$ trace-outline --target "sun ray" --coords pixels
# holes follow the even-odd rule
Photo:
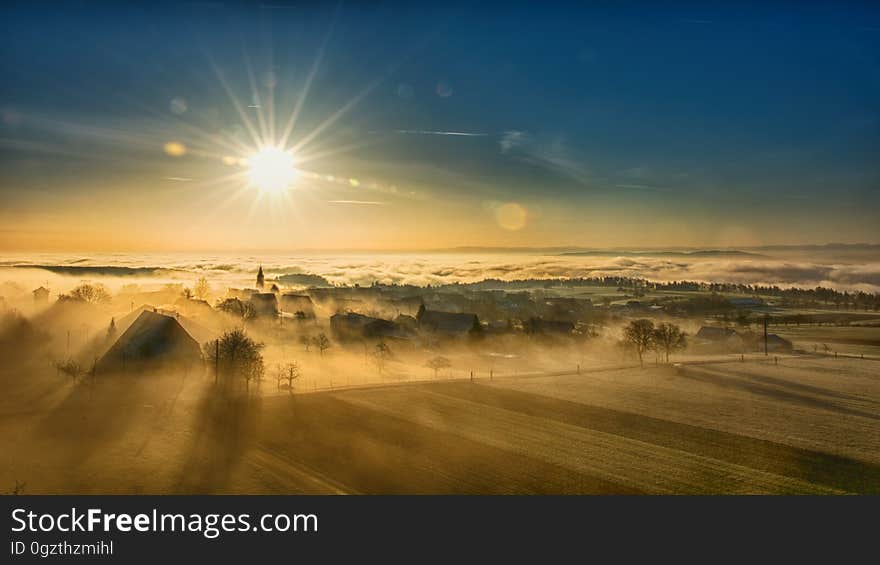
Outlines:
[[[242,52],[251,92],[251,97],[252,103],[256,112],[261,141],[258,145],[258,147],[269,145],[273,142],[268,135],[268,130],[263,110],[262,100],[255,76],[253,68],[246,44],[242,37]]]
[[[375,140],[369,139],[352,143],[321,151],[316,151],[312,153],[297,153],[297,164],[302,165],[317,160],[339,155],[351,151],[375,144]]]
[[[292,146],[293,151],[297,152],[319,136],[328,128],[332,126],[342,117],[346,114],[375,89],[385,78],[384,76],[375,80],[368,85],[352,99],[332,114],[307,135]]]
[[[325,51],[334,30],[339,9],[338,5],[327,31],[323,38],[315,58],[311,66],[305,81],[302,92],[298,98],[290,117],[287,122],[278,143],[282,146],[286,146],[290,136],[294,130],[295,124],[303,107],[311,89],[314,79],[319,69],[324,57]]]
[[[212,56],[209,52],[205,51],[205,54],[208,59],[212,69],[238,114],[241,119],[243,124],[251,136],[253,141],[258,148],[261,144],[260,137],[252,122],[246,114],[240,103],[231,88],[221,70]]]

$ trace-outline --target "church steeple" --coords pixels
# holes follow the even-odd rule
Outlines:
[[[256,284],[257,288],[262,289],[264,288],[264,276],[262,268],[261,264],[257,275],[257,279]]]

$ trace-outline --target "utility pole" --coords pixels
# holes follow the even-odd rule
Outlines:
[[[215,339],[215,386],[218,382],[219,370],[219,339]]]
[[[763,321],[763,326],[764,348],[764,353],[766,357],[768,354],[768,317],[769,316],[765,315]]]

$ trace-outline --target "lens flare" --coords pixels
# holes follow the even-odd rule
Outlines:
[[[495,212],[497,222],[501,228],[512,231],[516,231],[523,228],[526,224],[528,216],[526,208],[518,203],[513,202],[500,205]]]
[[[186,146],[182,143],[177,141],[171,141],[164,144],[163,148],[166,154],[173,157],[180,157],[186,154],[187,150]]]

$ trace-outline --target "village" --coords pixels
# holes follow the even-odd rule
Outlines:
[[[251,288],[212,289],[204,277],[188,288],[178,284],[147,291],[136,285],[123,286],[114,296],[101,284],[84,283],[50,301],[50,291],[42,286],[34,290],[31,322],[35,330],[47,332],[46,353],[59,370],[76,376],[157,371],[177,366],[223,373],[224,353],[219,350],[220,343],[233,329],[242,329],[237,338],[254,345],[268,343],[271,349],[283,344],[284,356],[298,347],[303,350],[292,358],[316,351],[321,357],[329,348],[361,351],[377,365],[384,365],[386,358],[419,351],[443,353],[455,349],[516,351],[518,342],[569,349],[589,347],[592,342],[616,342],[620,359],[640,359],[649,352],[698,354],[792,353],[794,344],[767,327],[815,322],[802,314],[793,319],[788,310],[760,297],[696,292],[646,298],[646,287],[617,288],[612,296],[571,296],[570,288],[541,281],[530,289],[489,289],[464,286],[426,288],[409,285],[299,286],[286,284],[283,276],[267,280],[261,266]],[[289,368],[274,371],[290,375],[289,366],[298,362],[263,350],[256,382],[274,372],[262,361],[263,353]],[[425,364],[435,372],[452,367],[450,358],[429,358]],[[642,337],[626,332],[641,321],[651,326]],[[653,324],[674,334],[657,341]],[[462,369],[483,371],[479,362]],[[294,388],[293,380],[287,377],[286,389]],[[824,353],[832,349],[824,343]]]

